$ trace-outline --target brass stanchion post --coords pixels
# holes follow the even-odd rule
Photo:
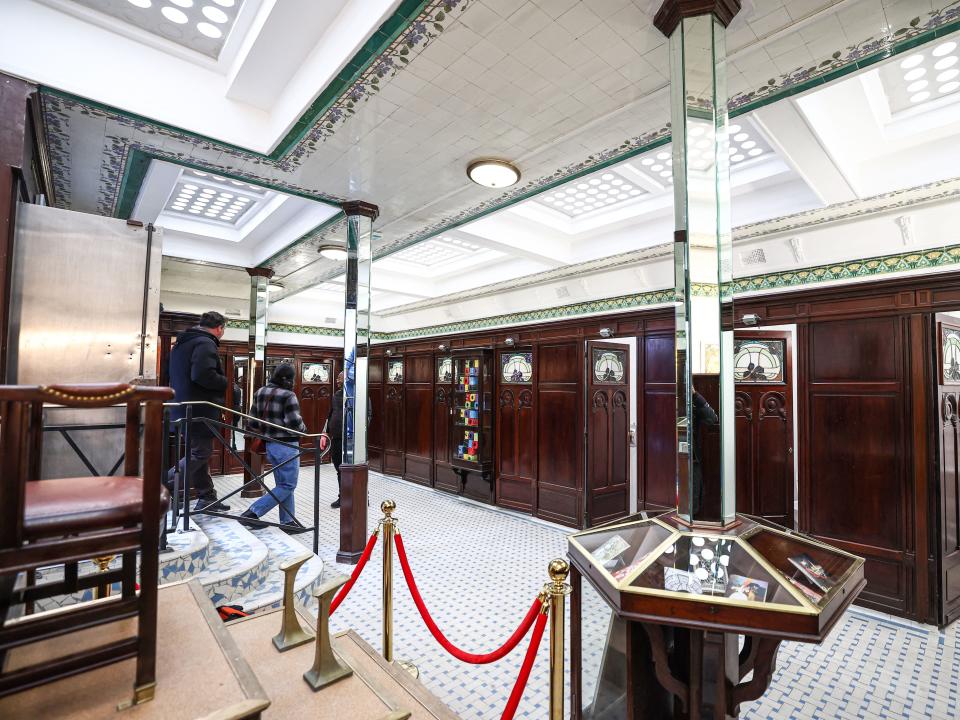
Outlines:
[[[544,592],[549,596],[550,604],[550,720],[564,720],[564,672],[565,596],[571,593],[571,586],[565,582],[569,572],[569,563],[562,559],[553,559],[548,566],[548,575],[551,581],[544,586]]]
[[[395,531],[395,521],[392,515],[396,508],[396,503],[392,500],[386,500],[381,503],[381,507],[384,517],[381,521],[383,528],[383,584],[382,607],[382,630],[383,634],[382,653],[387,662],[393,662],[392,595],[392,569],[393,539]]]
[[[99,574],[105,573],[108,569],[110,564],[117,555],[109,555],[93,558],[93,562],[97,566]],[[108,583],[98,585],[95,589],[94,596],[97,599],[109,597],[111,593],[111,585]]]

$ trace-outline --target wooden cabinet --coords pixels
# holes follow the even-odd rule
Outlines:
[[[462,486],[461,491],[464,495],[487,502],[494,502],[493,481],[493,416],[492,403],[493,381],[493,354],[490,349],[461,351],[452,355],[453,371],[453,383],[450,404],[450,464],[460,475]]]

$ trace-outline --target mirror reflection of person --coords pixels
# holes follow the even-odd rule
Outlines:
[[[340,371],[336,378],[336,387],[326,422],[322,431],[323,435],[320,440],[321,451],[326,450],[329,443],[331,460],[334,466],[337,475],[338,489],[338,495],[335,501],[331,504],[331,508],[336,509],[340,507],[341,503],[340,491],[341,485],[342,442],[343,436],[344,371]],[[368,409],[367,420],[368,426],[372,415],[372,410],[368,399]]]
[[[692,513],[695,518],[702,510],[703,490],[703,474],[702,463],[703,455],[701,427],[719,425],[719,419],[717,414],[702,395],[700,395],[694,387],[693,392],[693,407],[691,429],[691,440],[690,447],[693,454],[693,504]]]

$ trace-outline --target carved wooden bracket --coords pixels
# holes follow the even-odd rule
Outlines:
[[[667,37],[671,36],[683,18],[695,17],[712,13],[726,28],[741,9],[741,0],[665,0],[654,18],[653,25]]]

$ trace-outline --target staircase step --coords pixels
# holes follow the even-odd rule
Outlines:
[[[168,550],[159,554],[159,583],[165,584],[191,578],[199,573],[205,568],[208,556],[210,543],[206,534],[197,525],[189,532],[168,533]],[[40,599],[35,602],[35,611],[48,610],[94,599],[94,589],[88,589],[80,592]],[[37,570],[37,582],[54,582],[63,579],[63,566],[56,566]],[[89,560],[79,562],[78,575],[82,577],[98,573],[97,565]],[[109,569],[119,568],[122,559],[118,556],[108,565]],[[120,593],[120,583],[112,583],[111,594]]]
[[[279,529],[272,527],[267,527],[250,531],[268,548],[268,561],[269,573],[261,586],[239,599],[235,604],[241,605],[246,613],[252,614],[281,607],[284,575],[279,569],[281,562],[301,556],[309,551],[305,546]],[[322,582],[324,574],[324,562],[314,554],[298,571],[294,588],[295,602],[299,608],[308,611],[315,602],[311,593]]]
[[[251,532],[234,520],[210,516],[196,515],[190,519],[197,523],[210,540],[210,544],[206,566],[196,577],[204,588],[214,605],[237,604],[239,599],[262,585],[270,572],[267,546]]]

